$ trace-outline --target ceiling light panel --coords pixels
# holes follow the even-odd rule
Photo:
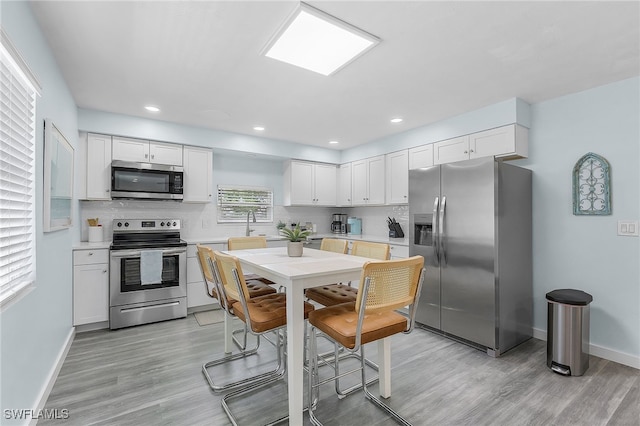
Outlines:
[[[357,28],[308,5],[302,2],[299,7],[267,46],[264,51],[265,56],[291,64],[327,76],[332,74],[379,43],[379,39]]]

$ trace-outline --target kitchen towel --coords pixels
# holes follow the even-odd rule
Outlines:
[[[162,279],[162,250],[142,250],[140,257],[140,271],[141,283],[142,285],[157,284],[161,283]]]

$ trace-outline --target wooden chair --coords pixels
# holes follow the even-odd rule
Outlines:
[[[367,388],[367,381],[365,375],[365,362],[364,345],[399,333],[410,333],[413,328],[416,310],[424,275],[424,257],[416,256],[407,259],[367,262],[363,267],[361,278],[362,287],[358,293],[356,302],[330,306],[310,312],[309,321],[311,325],[309,350],[310,367],[308,373],[308,400],[309,414],[312,424],[321,425],[314,413],[319,399],[319,386],[336,379],[339,375],[319,381],[316,335],[316,329],[322,332],[347,350],[354,353],[359,351],[360,367],[340,375],[361,371],[361,386],[366,398],[393,416],[395,420],[405,425],[410,425],[407,421],[371,393]],[[394,311],[405,306],[410,306],[408,318]],[[338,362],[335,356],[336,370]]]
[[[267,248],[267,241],[265,236],[250,236],[246,237],[232,237],[228,238],[227,245],[229,251],[236,250],[263,248]],[[268,285],[273,285],[274,283],[267,279],[256,274],[245,274],[245,281],[252,280],[257,280],[262,282]]]
[[[355,302],[358,290],[350,285],[336,284],[322,286],[308,289],[305,293],[307,299],[312,300],[324,306],[332,306],[338,304],[349,302]],[[352,245],[351,255],[366,257],[379,260],[385,260],[389,259],[390,253],[390,245],[385,243],[377,243],[361,241],[354,241]]]
[[[198,258],[207,294],[209,297],[217,299],[221,307],[225,313],[225,321],[231,321],[235,316],[233,312],[232,306],[235,300],[222,296],[226,295],[222,287],[220,279],[216,273],[214,265],[214,251],[209,247],[197,244],[197,250]],[[202,370],[211,388],[215,391],[220,391],[234,388],[242,384],[241,382],[233,382],[222,385],[215,383],[209,372],[209,368],[236,359],[242,358],[256,353],[259,347],[260,341],[258,337],[255,347],[251,349],[247,349],[247,334],[246,323],[243,328],[232,332],[232,340],[241,352],[232,355],[225,347],[225,355],[203,364]],[[246,284],[251,298],[277,293],[275,289],[258,281],[247,281]],[[234,335],[238,333],[243,333],[243,341],[239,342]]]
[[[284,377],[285,371],[284,355],[285,335],[279,332],[286,326],[286,294],[278,293],[252,298],[245,282],[239,260],[235,257],[214,251],[215,266],[220,278],[221,286],[227,297],[235,301],[232,305],[233,312],[240,319],[247,324],[249,332],[257,336],[270,332],[276,332],[277,340],[276,344],[278,365],[276,369],[264,375],[256,383],[255,376],[245,379],[251,384],[226,395],[222,398],[222,406],[231,422],[236,426],[237,422],[229,408],[228,401],[254,391],[263,386],[271,383]],[[304,318],[307,319],[310,312],[314,310],[314,306],[304,301]]]

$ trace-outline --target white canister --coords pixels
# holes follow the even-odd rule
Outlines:
[[[101,226],[89,226],[88,231],[88,242],[102,242],[103,240],[103,227]]]

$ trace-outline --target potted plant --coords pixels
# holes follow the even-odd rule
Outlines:
[[[298,223],[293,229],[284,227],[285,228],[280,229],[280,234],[285,237],[288,241],[287,248],[288,256],[293,257],[298,257],[302,256],[303,248],[303,242],[306,238],[312,232],[309,230],[302,230]]]

